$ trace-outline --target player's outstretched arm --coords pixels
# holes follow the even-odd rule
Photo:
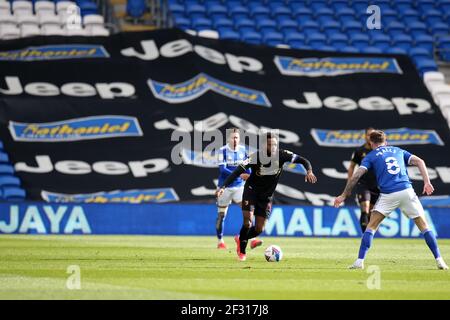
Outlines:
[[[362,176],[366,173],[367,169],[363,167],[359,167],[348,182],[347,183],[345,188],[341,195],[335,198],[334,205],[337,208],[343,203],[348,196],[350,196],[353,189],[356,184]]]
[[[423,194],[431,195],[434,191],[434,188],[430,181],[430,180],[427,168],[425,162],[420,158],[414,155],[412,155],[409,161],[409,165],[413,165],[418,167],[423,179],[424,183]]]
[[[307,159],[303,157],[296,155],[295,156],[292,162],[294,163],[298,163],[303,165],[307,171],[306,178],[305,176],[305,181],[308,182],[313,183],[313,184],[317,182],[317,179],[313,172],[312,166],[310,161]]]

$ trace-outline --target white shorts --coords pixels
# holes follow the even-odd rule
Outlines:
[[[217,202],[218,206],[223,207],[229,206],[233,200],[236,203],[240,203],[242,200],[243,193],[244,189],[244,185],[240,187],[236,187],[228,188],[225,189],[223,194],[218,198]]]
[[[424,210],[416,194],[412,188],[409,188],[404,190],[388,194],[381,193],[379,198],[374,207],[372,211],[376,211],[379,212],[385,216],[387,216],[393,211],[398,208],[401,210],[404,215],[411,219],[414,219],[420,216],[424,216]]]

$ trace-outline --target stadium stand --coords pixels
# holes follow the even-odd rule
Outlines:
[[[20,180],[15,176],[15,172],[8,155],[3,147],[3,144],[0,140],[0,200],[8,200],[17,201],[24,200],[26,196],[26,192],[21,186]]]
[[[42,35],[62,35],[71,36],[75,35],[90,36],[108,36],[111,32],[106,26],[103,16],[99,14],[98,4],[90,0],[64,1],[49,1],[45,0],[27,1],[18,0],[12,1],[0,0],[0,39],[11,39],[23,37]]]
[[[348,1],[330,0],[277,1],[251,0],[232,1],[170,0],[169,7],[174,24],[181,29],[190,29],[198,32],[206,29],[216,31],[220,38],[243,41],[255,44],[277,45],[281,44],[300,49],[334,50],[348,52],[378,53],[382,52],[410,54],[420,72],[434,71],[438,68],[433,58],[436,50],[442,60],[450,61],[450,1],[446,0],[427,1],[421,0],[403,0],[377,1],[376,4],[380,6],[383,24],[381,30],[369,30],[366,24],[369,1],[359,0]]]

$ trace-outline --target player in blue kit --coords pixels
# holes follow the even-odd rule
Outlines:
[[[219,188],[223,186],[224,182],[228,177],[244,160],[248,158],[247,148],[243,145],[240,144],[240,136],[239,129],[235,128],[227,129],[228,139],[228,143],[219,149],[219,168],[220,172],[218,182],[218,186]],[[224,193],[217,199],[218,213],[216,224],[216,232],[218,240],[217,249],[226,249],[226,245],[223,239],[224,227],[224,222],[227,214],[228,208],[232,201],[236,203],[240,206],[241,204],[245,181],[248,178],[251,171],[249,169],[243,173],[235,180],[231,184],[225,188]],[[251,247],[254,248],[261,245],[262,241],[256,239],[251,242]]]
[[[376,130],[370,134],[370,143],[372,150],[363,160],[359,168],[348,182],[342,194],[336,198],[334,203],[335,207],[339,207],[351,193],[353,188],[361,177],[370,169],[374,171],[380,191],[380,196],[375,205],[372,211],[369,223],[363,235],[359,251],[358,258],[350,268],[353,269],[364,269],[364,260],[368,251],[371,246],[374,234],[385,217],[398,208],[408,217],[414,220],[414,222],[423,235],[426,242],[434,256],[438,269],[449,269],[441,256],[435,235],[429,227],[424,214],[424,210],[416,194],[413,189],[408,176],[407,165],[418,166],[424,182],[423,194],[431,195],[435,190],[430,181],[425,163],[423,160],[407,151],[397,147],[387,146],[385,132]]]

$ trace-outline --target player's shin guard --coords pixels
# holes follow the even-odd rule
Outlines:
[[[423,234],[424,238],[428,246],[436,259],[441,257],[440,251],[438,246],[436,237],[432,230],[428,230],[428,229],[423,232]]]
[[[366,231],[367,226],[369,222],[369,214],[366,212],[361,212],[360,221],[360,226],[363,233]]]
[[[218,214],[216,222],[216,231],[217,237],[220,241],[222,239],[223,235],[224,226],[224,222],[228,208],[226,207],[219,207],[218,210]]]
[[[370,248],[371,247],[375,231],[367,228],[363,235],[361,241],[360,249],[359,250],[358,259],[360,259],[364,260],[368,251]]]
[[[244,254],[246,254],[246,249],[249,237],[249,230],[251,230],[244,225],[243,225],[240,231],[240,237],[239,235],[240,245],[240,252]]]

